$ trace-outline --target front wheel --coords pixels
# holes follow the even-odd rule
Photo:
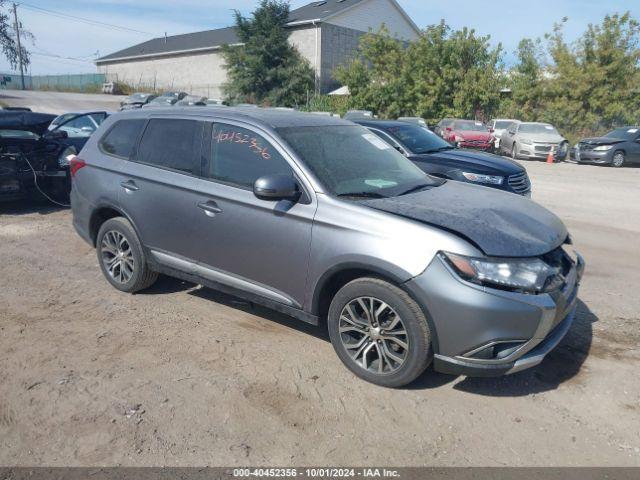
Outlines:
[[[511,158],[514,159],[514,160],[518,158],[517,151],[517,146],[515,142],[514,142],[511,149]]]
[[[335,295],[329,309],[328,318],[328,328],[332,344],[337,354],[346,367],[358,376],[372,383],[387,387],[401,387],[415,380],[428,366],[432,358],[431,345],[431,335],[424,312],[408,294],[396,286],[377,278],[361,278],[348,283]]]
[[[619,168],[623,166],[625,163],[625,153],[622,151],[616,151],[613,156],[611,165],[615,168]]]

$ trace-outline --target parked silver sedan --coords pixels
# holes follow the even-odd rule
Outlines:
[[[556,159],[561,160],[565,158],[568,151],[568,142],[557,130],[553,125],[547,123],[529,122],[521,122],[515,121],[502,134],[500,144],[500,152],[509,155],[515,159],[519,158],[528,159],[543,159],[547,157],[550,152],[553,152]]]

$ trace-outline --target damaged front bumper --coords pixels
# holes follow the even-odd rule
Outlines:
[[[473,284],[463,280],[440,258],[436,258],[424,273],[405,284],[414,297],[423,307],[432,331],[434,355],[434,369],[443,373],[472,376],[497,376],[514,373],[534,366],[540,363],[548,353],[556,347],[571,327],[575,315],[578,286],[584,267],[583,259],[579,256],[577,262],[568,274],[563,288],[555,292],[535,295],[495,289]]]

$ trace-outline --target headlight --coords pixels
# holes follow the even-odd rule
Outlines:
[[[468,180],[472,182],[482,183],[487,184],[500,185],[503,183],[504,177],[498,176],[478,174],[467,172],[462,172],[462,175]]]
[[[442,256],[463,279],[482,285],[498,288],[524,291],[530,293],[540,293],[555,290],[563,284],[563,279],[560,273],[560,268],[551,266],[539,258],[528,258],[524,259],[514,258],[477,258],[442,252]]]
[[[69,161],[67,157],[78,154],[76,148],[72,146],[67,146],[61,153],[58,158],[58,164],[61,168],[65,168],[69,166]]]
[[[456,134],[454,138],[456,142],[463,142],[465,140],[464,137],[457,135]]]
[[[519,141],[523,144],[530,145],[533,143],[532,140],[528,139],[522,139]]]
[[[600,145],[602,146],[598,146],[593,149],[595,151],[607,151],[613,148],[613,145]]]

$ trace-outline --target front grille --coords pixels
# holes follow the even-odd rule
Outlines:
[[[527,172],[522,172],[508,177],[508,183],[511,188],[515,192],[519,194],[524,194],[528,193],[531,189],[531,184]]]
[[[540,152],[549,152],[554,147],[551,145],[536,145],[535,147],[535,151]]]

